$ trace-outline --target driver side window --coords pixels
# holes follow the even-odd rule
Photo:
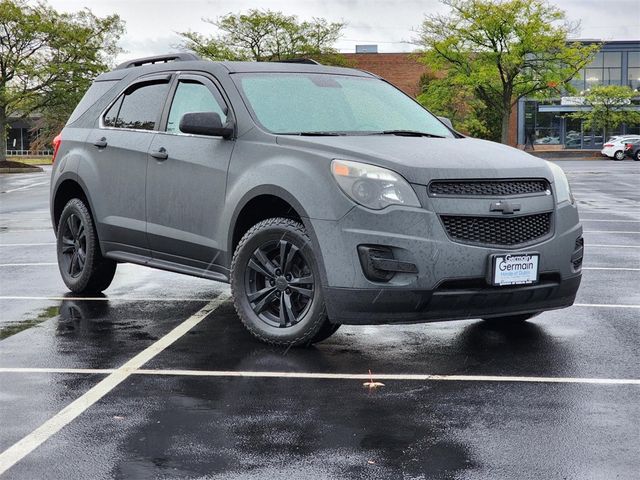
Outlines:
[[[210,90],[203,84],[194,80],[180,80],[176,89],[169,113],[167,124],[166,131],[170,133],[180,133],[179,126],[182,116],[187,113],[200,112],[215,112],[220,116],[223,126],[226,122],[227,118],[223,108]]]

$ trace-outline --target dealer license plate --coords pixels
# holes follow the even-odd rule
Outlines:
[[[517,285],[523,285],[536,283],[538,279],[539,259],[540,255],[536,253],[516,253],[512,254],[491,255],[492,280],[492,284],[496,286]]]

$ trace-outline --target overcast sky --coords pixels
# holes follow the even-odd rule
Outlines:
[[[343,21],[348,24],[344,31],[344,36],[336,46],[343,52],[355,52],[355,44],[378,44],[380,52],[396,52],[411,51],[414,47],[410,43],[425,14],[448,11],[438,0],[408,0],[404,1],[384,0],[263,0],[259,1],[237,0],[228,1],[210,0],[48,0],[57,10],[72,11],[87,7],[100,16],[116,13],[126,21],[126,33],[121,40],[121,47],[127,51],[119,56],[119,60],[174,51],[180,37],[174,32],[190,30],[206,33],[214,33],[214,27],[201,21],[203,17],[214,18],[227,13],[245,11],[252,8],[270,9],[296,15],[302,20],[323,17],[331,21]],[[550,0],[568,13],[567,17],[572,21],[581,21],[580,38],[611,40],[640,39],[640,0]]]

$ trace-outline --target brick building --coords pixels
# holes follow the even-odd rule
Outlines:
[[[354,53],[350,54],[341,54],[357,68],[377,74],[389,81],[409,95],[416,97],[419,93],[419,85],[422,75],[428,72],[428,68],[423,64],[419,62],[416,54],[410,53]]]
[[[603,132],[585,128],[582,121],[569,117],[570,113],[589,108],[582,103],[583,97],[591,87],[598,85],[627,85],[639,92],[639,96],[632,101],[631,109],[640,110],[640,41],[615,41],[603,42],[601,50],[590,64],[578,73],[571,83],[578,92],[577,96],[566,95],[541,101],[531,98],[522,98],[512,112],[509,133],[509,144],[522,147],[528,134],[539,149],[601,149],[605,140]],[[376,46],[367,46],[370,53],[343,54],[356,67],[379,75],[398,87],[408,94],[415,97],[419,94],[419,85],[421,76],[428,72],[428,68],[419,62],[416,53],[377,53]],[[640,133],[640,126],[622,125],[612,132],[607,132],[607,136],[618,134]],[[601,41],[584,40],[585,44]]]

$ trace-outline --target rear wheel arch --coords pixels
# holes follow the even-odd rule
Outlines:
[[[93,217],[93,211],[90,204],[88,196],[83,188],[77,180],[68,178],[62,181],[56,188],[55,194],[53,197],[53,208],[52,210],[54,226],[56,230],[62,213],[67,203],[74,198],[79,198],[84,202]]]

